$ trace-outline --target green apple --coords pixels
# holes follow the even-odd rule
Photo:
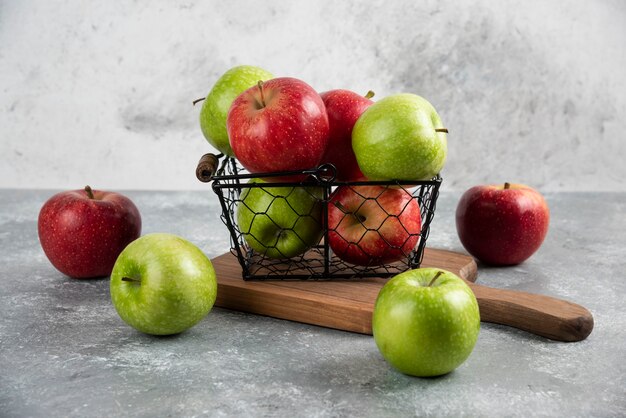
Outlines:
[[[438,174],[444,166],[447,153],[447,129],[443,127],[441,120],[434,107],[425,99],[417,95],[404,93],[389,96],[371,105],[358,119],[352,131],[352,145],[359,167],[364,175],[371,180],[427,180]]]
[[[120,253],[111,273],[110,289],[112,302],[121,318],[127,323],[138,330],[148,334],[159,335],[177,334],[193,326],[207,315],[216,300],[217,284],[215,272],[211,262],[201,250],[187,240],[171,234],[155,233],[143,236],[132,242]]]
[[[377,298],[374,309],[372,324],[374,339],[383,357],[394,367],[405,374],[423,377],[446,374],[461,365],[470,355],[476,343],[480,327],[479,309],[475,296],[467,284],[453,273],[435,268],[422,268],[404,272],[394,277],[383,286]]]
[[[245,240],[252,249],[270,258],[290,258],[301,254],[319,242],[323,234],[322,221],[322,189],[315,187],[257,187],[243,189],[237,211],[237,223]],[[253,179],[249,183],[262,185],[266,183],[259,179]]]
[[[235,98],[249,88],[255,85],[260,81],[264,81],[274,78],[272,74],[261,68],[247,65],[242,65],[230,69],[219,78],[210,91],[203,103],[200,114],[200,123],[201,129],[207,141],[219,151],[229,156],[234,156],[233,152],[230,146],[227,132],[226,123],[227,115],[230,107]]]

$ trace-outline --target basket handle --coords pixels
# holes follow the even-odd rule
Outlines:
[[[202,182],[207,183],[211,181],[218,168],[219,157],[211,153],[207,153],[202,156],[197,166],[196,171],[196,177]]]

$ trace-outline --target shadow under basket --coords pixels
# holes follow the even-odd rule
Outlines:
[[[428,181],[337,181],[335,177],[336,169],[331,163],[307,170],[251,174],[241,167],[234,158],[205,153],[197,166],[196,175],[201,182],[211,182],[221,206],[221,219],[229,231],[232,252],[241,266],[243,280],[348,280],[372,277],[386,278],[420,266],[434,213],[442,178],[438,176]],[[345,221],[359,222],[366,228],[361,228],[363,235],[358,239],[345,239],[347,246],[372,261],[369,265],[358,265],[343,260],[350,257],[336,255],[329,243],[343,240],[339,226]],[[393,262],[382,260],[376,261],[376,256],[367,257],[369,250],[364,243],[368,234],[379,234],[388,250],[396,255]],[[339,188],[348,188],[361,200],[361,204],[351,212],[332,199]],[[383,193],[403,193],[403,208],[390,213],[381,198]],[[418,232],[402,224],[410,205],[415,209],[415,202],[419,207],[421,226]],[[396,230],[403,227],[405,239],[402,243],[388,241],[380,232],[393,223]],[[291,257],[280,245],[280,235],[291,236],[292,243],[308,249]],[[357,217],[358,210],[366,205],[373,211],[382,213],[374,224]],[[260,237],[254,222],[276,227],[274,238]],[[296,220],[289,225],[273,213],[272,205],[279,213],[292,212],[286,217]],[[314,237],[304,236],[303,231],[316,230]],[[337,211],[329,205],[334,205],[343,212],[337,221]],[[313,201],[310,205],[297,204],[303,200]],[[299,223],[306,223],[308,227],[299,227]],[[332,210],[335,216],[328,217]]]

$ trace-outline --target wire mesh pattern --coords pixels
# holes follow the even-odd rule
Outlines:
[[[406,270],[419,267],[435,211],[441,177],[426,181],[365,181],[343,182],[335,180],[335,167],[328,163],[314,169],[290,172],[251,174],[241,168],[234,159],[227,157],[222,160],[216,173],[212,178],[212,186],[219,199],[222,210],[221,219],[230,232],[231,250],[241,265],[243,278],[247,280],[303,280],[356,279],[370,277],[390,277]]]

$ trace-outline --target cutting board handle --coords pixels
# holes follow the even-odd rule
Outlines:
[[[481,321],[490,322],[515,327],[553,340],[571,342],[584,340],[592,331],[594,324],[593,316],[586,308],[571,302],[547,296],[503,289],[498,289],[472,283],[470,285],[477,299],[480,309]]]

